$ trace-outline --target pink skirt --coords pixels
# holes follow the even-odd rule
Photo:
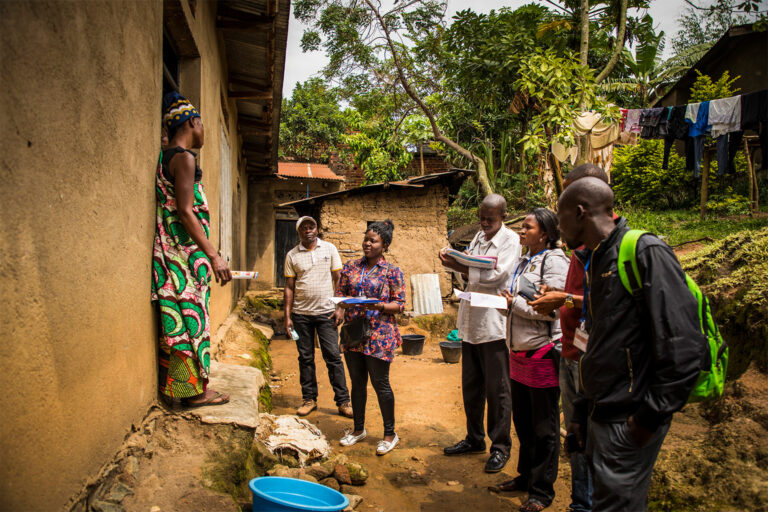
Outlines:
[[[510,352],[510,378],[515,381],[530,387],[537,388],[559,387],[558,370],[556,367],[556,360],[551,358],[544,358],[554,347],[553,342],[549,344],[536,350],[530,357],[526,357],[530,351]]]

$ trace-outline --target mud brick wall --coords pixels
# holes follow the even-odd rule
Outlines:
[[[452,167],[448,161],[442,157],[436,154],[425,154],[423,158],[424,164],[424,170],[423,175],[427,175],[450,170]],[[421,161],[418,151],[413,156],[412,160],[407,167],[404,175],[409,176],[416,176],[421,175]]]
[[[392,244],[385,256],[388,261],[400,267],[405,276],[407,299],[406,309],[412,309],[412,293],[410,279],[411,274],[436,273],[439,277],[442,296],[450,293],[451,287],[449,274],[443,268],[437,255],[438,251],[448,244],[446,235],[447,229],[448,188],[440,184],[418,189],[391,189],[362,195],[326,200],[320,209],[320,227],[323,239],[336,245],[344,262],[362,257],[362,242],[368,221],[380,221],[390,218],[395,226]]]

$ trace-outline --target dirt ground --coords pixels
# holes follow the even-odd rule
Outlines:
[[[346,454],[369,469],[371,476],[367,484],[354,490],[365,499],[357,510],[394,511],[430,511],[515,510],[527,496],[523,493],[496,494],[487,490],[487,486],[515,477],[517,445],[513,445],[512,456],[504,471],[493,475],[484,473],[483,468],[488,455],[443,456],[443,447],[462,439],[466,434],[460,384],[460,364],[444,364],[437,341],[427,341],[421,356],[407,356],[398,351],[391,368],[390,380],[396,398],[396,430],[402,442],[383,458],[375,455],[376,444],[384,433],[374,391],[369,385],[366,418],[367,439],[348,449],[337,444],[346,429],[352,429],[352,420],[340,417],[337,412],[324,363],[319,350],[315,351],[319,393],[318,408],[306,418],[323,431],[336,451]],[[296,348],[291,340],[273,340],[271,347],[273,370],[281,379],[273,384],[273,414],[293,414],[301,401]],[[565,510],[570,501],[570,489],[565,483],[570,481],[570,468],[561,456],[559,476],[556,486],[556,498],[550,510]]]

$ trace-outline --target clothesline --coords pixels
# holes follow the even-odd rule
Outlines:
[[[612,164],[614,143],[637,144],[637,138],[664,140],[664,158],[662,168],[667,169],[671,148],[676,140],[685,141],[686,168],[699,177],[706,136],[710,135],[716,140],[718,168],[718,175],[736,171],[733,162],[742,140],[744,129],[751,129],[758,132],[762,156],[762,168],[768,167],[768,89],[761,91],[714,100],[683,105],[640,109],[620,109],[622,116],[618,123],[605,122],[600,114],[593,112],[583,112],[573,123],[574,132],[579,136],[585,136],[587,161],[601,166],[609,176]],[[568,147],[556,141],[551,144],[552,154],[561,162],[570,161],[573,166],[578,158],[579,146]]]

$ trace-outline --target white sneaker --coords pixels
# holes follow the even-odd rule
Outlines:
[[[383,455],[391,451],[399,442],[399,438],[396,433],[392,441],[387,441],[383,440],[379,441],[376,452],[377,452],[377,455]]]
[[[345,435],[341,438],[340,443],[343,446],[351,446],[362,440],[367,437],[367,433],[365,428],[360,435],[355,436],[352,431],[345,431]]]

